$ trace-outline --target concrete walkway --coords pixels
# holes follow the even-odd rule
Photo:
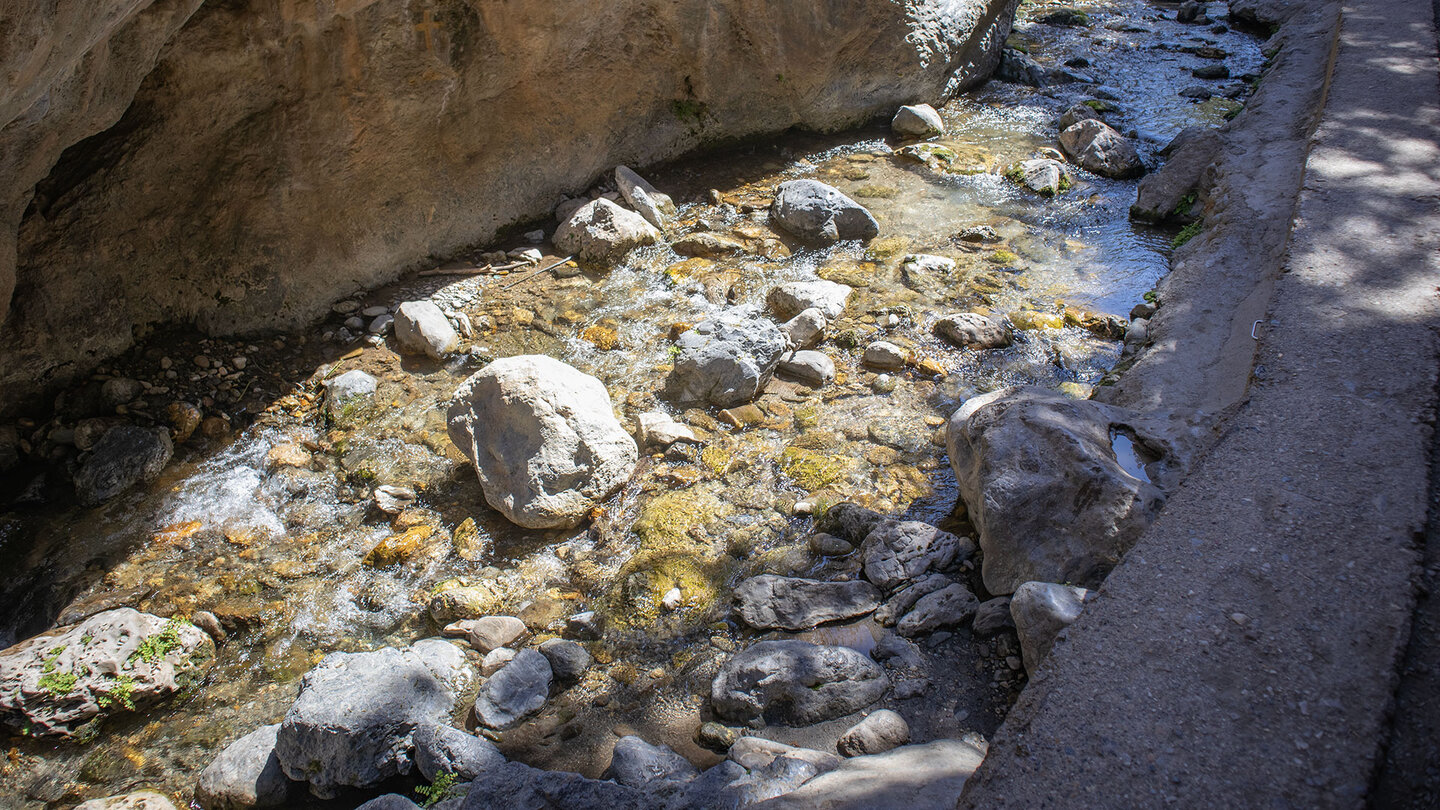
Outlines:
[[[1277,281],[1247,402],[1238,408],[1217,445],[1053,652],[994,740],[987,761],[966,788],[960,807],[1089,808],[1161,807],[1310,808],[1364,806],[1389,729],[1388,715],[1409,630],[1418,565],[1417,538],[1425,522],[1440,320],[1440,119],[1435,32],[1430,3],[1411,0],[1347,0],[1328,102],[1313,143],[1285,274]]]

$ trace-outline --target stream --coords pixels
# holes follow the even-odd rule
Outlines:
[[[798,634],[750,632],[729,614],[729,588],[759,572],[833,579],[856,577],[856,555],[830,556],[812,547],[813,515],[843,500],[973,537],[944,448],[944,421],[969,397],[1012,384],[1042,385],[1083,399],[1118,363],[1122,336],[1097,326],[1125,318],[1167,270],[1174,230],[1130,223],[1136,180],[1107,180],[1071,166],[1075,187],[1051,200],[1017,187],[1002,170],[1056,144],[1055,118],[1072,104],[1091,99],[1154,167],[1161,147],[1185,126],[1218,124],[1241,103],[1222,95],[1264,66],[1259,40],[1237,32],[1175,22],[1175,4],[1119,0],[1083,6],[1089,27],[1040,23],[1057,5],[1024,4],[1010,42],[1050,69],[1068,64],[1080,80],[1037,88],[992,81],[941,108],[947,134],[929,141],[951,153],[933,166],[907,157],[886,123],[838,134],[788,134],[641,171],[680,205],[670,236],[705,230],[744,242],[743,254],[690,259],[662,246],[640,249],[608,271],[414,276],[383,289],[358,293],[329,319],[299,333],[220,341],[186,333],[160,333],[103,371],[149,382],[228,414],[182,445],[158,481],[91,509],[21,498],[0,515],[0,647],[111,607],[128,606],[161,616],[215,613],[228,634],[203,685],[141,713],[119,714],[72,742],[10,736],[0,778],[5,806],[53,809],[146,786],[188,799],[196,776],[228,742],[285,714],[304,674],[328,653],[400,646],[437,633],[436,595],[460,586],[484,599],[485,612],[520,616],[538,636],[557,634],[567,616],[593,609],[605,620],[605,637],[588,645],[597,665],[529,722],[496,738],[507,755],[535,766],[598,775],[619,732],[670,745],[704,768],[720,758],[693,742],[719,658],[760,638],[800,637],[869,650],[884,629],[867,619]],[[572,530],[521,530],[487,507],[473,469],[447,438],[443,407],[456,387],[493,357],[539,353],[555,357],[603,381],[624,424],[658,407],[695,429],[704,442],[642,456],[635,478],[588,523]],[[818,389],[776,379],[747,414],[677,408],[660,398],[677,332],[735,304],[763,307],[777,283],[820,278],[852,285],[856,293],[819,348],[836,362],[837,381]],[[918,697],[883,701],[909,720],[915,741],[994,732],[1024,683],[1013,633],[981,640],[962,628],[925,639],[931,687]],[[877,240],[810,249],[771,227],[767,207],[778,182],[817,178],[864,204],[881,224]],[[353,311],[428,297],[475,325],[467,350],[442,363],[395,354],[394,341],[336,340]],[[931,334],[940,315],[967,311],[1008,317],[1017,328],[1013,346],[981,352],[956,349]],[[321,381],[360,368],[380,380],[374,408],[327,418],[319,394]],[[865,345],[880,338],[913,352],[913,367],[883,375],[860,363]],[[369,505],[377,484],[413,487],[419,501],[393,521]],[[843,728],[763,730],[791,744],[830,743]],[[952,258],[956,270],[941,277],[902,263],[912,253]],[[452,258],[439,269],[473,267],[487,251],[527,247],[516,239]],[[1237,79],[1202,82],[1190,71],[1218,61]],[[408,541],[395,559],[377,561],[371,549],[397,535]],[[231,359],[221,376],[198,367],[199,355]],[[959,232],[988,226],[996,241],[963,241]],[[1177,93],[1197,84],[1218,93],[1203,103]],[[673,587],[681,592],[678,608],[661,604]],[[314,806],[352,807],[356,798]]]

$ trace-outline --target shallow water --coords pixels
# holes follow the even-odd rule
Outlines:
[[[596,672],[529,726],[501,740],[508,753],[541,766],[597,771],[589,753],[620,722],[706,761],[688,738],[718,654],[754,637],[729,621],[727,585],[758,572],[853,575],[854,560],[822,558],[808,551],[806,507],[847,500],[968,532],[943,446],[943,421],[968,397],[1006,385],[1035,383],[1083,397],[1119,359],[1120,342],[1064,323],[1064,308],[1123,319],[1167,269],[1170,233],[1127,221],[1136,182],[1105,180],[1074,169],[1077,187],[1053,201],[1019,190],[997,172],[1055,142],[1054,118],[1069,104],[1088,97],[1085,84],[1058,85],[1042,92],[993,82],[945,106],[946,145],[981,174],[942,174],[894,154],[901,144],[879,127],[831,136],[793,135],[659,168],[647,176],[680,203],[679,229],[702,227],[751,239],[758,253],[666,273],[683,259],[666,248],[645,249],[606,273],[516,283],[521,275],[417,279],[366,295],[366,305],[431,296],[475,321],[477,357],[549,353],[605,381],[619,414],[628,419],[654,407],[669,365],[670,329],[738,304],[762,306],[776,283],[825,277],[858,287],[825,345],[842,377],[821,391],[779,382],[760,400],[761,424],[734,430],[706,411],[671,411],[708,435],[700,457],[651,457],[593,526],[547,533],[517,529],[486,508],[474,475],[446,438],[442,404],[482,358],[437,365],[399,358],[383,346],[340,360],[353,346],[325,347],[310,376],[222,448],[183,450],[157,484],[95,510],[17,510],[0,518],[2,644],[107,607],[127,605],[164,615],[210,609],[232,630],[203,689],[135,716],[109,720],[87,744],[11,739],[14,754],[0,772],[0,787],[22,807],[57,807],[146,785],[187,796],[195,776],[229,740],[282,716],[304,672],[328,652],[401,644],[435,633],[424,610],[436,585],[458,576],[491,588],[497,610],[518,612],[535,623],[595,608],[612,619]],[[1097,25],[1077,30],[1020,21],[1016,31],[1046,65],[1083,54],[1089,72],[1118,95],[1120,130],[1137,130],[1147,158],[1184,126],[1214,119],[1220,108],[1175,96],[1205,60],[1180,48],[1218,44],[1233,74],[1259,71],[1263,59],[1253,38],[1152,19],[1162,5],[1120,2],[1091,6]],[[975,672],[937,684],[933,700],[895,706],[913,720],[919,738],[993,731],[1019,684],[1000,654],[962,634],[931,651],[950,673]],[[764,208],[774,184],[802,176],[828,181],[867,205],[881,223],[881,239],[816,251],[770,230]],[[1032,322],[1011,348],[977,353],[953,349],[929,333],[938,315],[978,310]],[[375,410],[327,422],[311,396],[321,378],[360,367],[382,380]],[[940,372],[878,375],[858,363],[865,344],[878,337],[898,343]],[[371,486],[384,482],[414,486],[422,492],[419,506],[395,527],[366,507]],[[374,568],[363,561],[380,540],[416,525],[430,532],[402,564]],[[946,279],[909,278],[899,265],[910,252],[943,255],[958,263]],[[452,536],[471,517],[487,553],[469,562],[451,551]],[[863,648],[875,642],[866,626],[816,630],[818,637]],[[995,228],[1000,243],[977,245],[955,239],[956,232],[979,224]],[[668,613],[655,604],[672,583],[682,588],[683,607]],[[309,459],[300,467],[275,464],[275,448],[299,448]]]

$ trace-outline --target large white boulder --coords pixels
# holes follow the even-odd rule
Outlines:
[[[633,248],[658,243],[662,238],[662,233],[639,214],[623,208],[607,199],[601,198],[581,206],[570,215],[558,228],[553,239],[555,245],[562,252],[573,255],[582,262],[592,264],[608,264],[620,260]]]
[[[448,427],[451,440],[474,464],[487,502],[514,523],[529,528],[571,527],[581,521],[592,508],[622,486],[631,477],[638,459],[638,446],[615,417],[607,390],[599,380],[547,356],[526,355],[499,359],[468,379],[449,402]]]

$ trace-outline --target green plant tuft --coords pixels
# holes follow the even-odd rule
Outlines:
[[[1189,241],[1203,229],[1203,220],[1197,220],[1183,228],[1172,241],[1172,248],[1178,249]]]
[[[53,664],[49,664],[52,669],[44,673],[37,682],[38,686],[46,691],[53,697],[61,697],[70,693],[74,688],[79,678],[74,672],[59,672],[53,670]]]
[[[133,700],[133,690],[136,682],[132,675],[122,674],[115,677],[106,691],[97,694],[96,699],[98,705],[102,708],[108,708],[117,704],[129,711],[135,711],[136,706]]]
[[[188,623],[177,617],[171,617],[159,633],[143,639],[137,648],[130,656],[128,660],[133,661],[138,659],[146,663],[153,664],[158,662],[167,654],[180,646],[179,632],[181,627]]]
[[[423,785],[416,788],[417,794],[424,798],[423,807],[429,808],[457,794],[456,787],[457,776],[452,772],[448,771],[443,771],[436,776],[432,783],[427,786]]]

